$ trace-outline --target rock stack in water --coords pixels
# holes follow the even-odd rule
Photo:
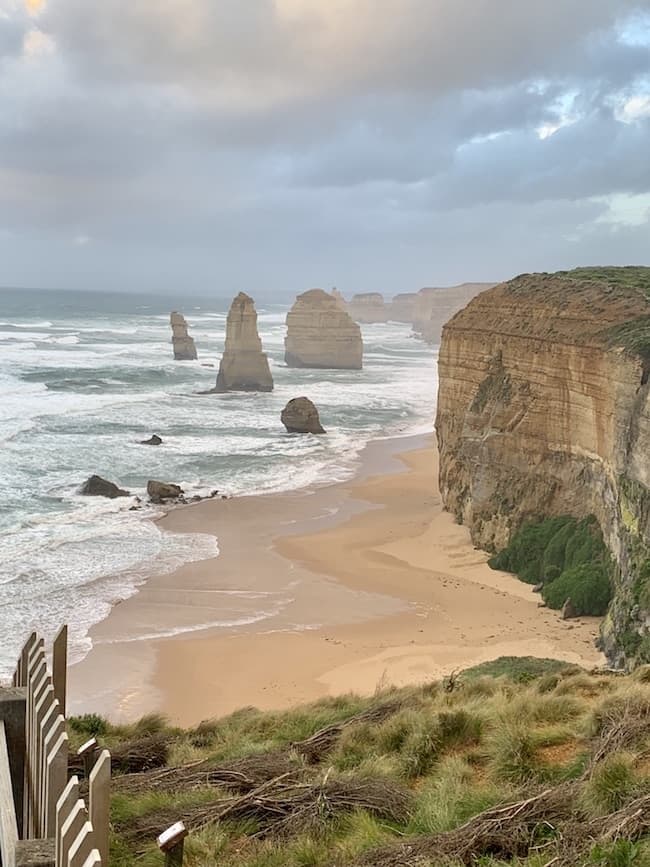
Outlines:
[[[319,414],[317,408],[309,398],[303,396],[290,400],[282,411],[280,419],[289,433],[301,433],[324,434],[325,432],[320,422]]]
[[[383,297],[380,293],[370,292],[355,294],[352,298],[348,306],[348,311],[350,315],[356,322],[367,323],[382,323],[388,321],[388,308],[385,303]]]
[[[414,320],[416,304],[418,297],[418,293],[402,293],[393,297],[389,307],[388,317],[390,321],[412,324]]]
[[[170,321],[172,329],[172,340],[174,356],[175,360],[197,360],[197,353],[194,341],[188,334],[187,322],[181,313],[174,311],[170,315]]]
[[[495,283],[465,283],[454,286],[441,288],[429,287],[420,290],[416,301],[413,322],[413,330],[428,343],[436,344],[440,342],[443,325],[447,322],[470,301],[482,292],[493,287]]]
[[[339,301],[333,296],[321,289],[312,289],[300,295],[287,315],[287,334],[285,340],[285,361],[289,367],[329,369],[362,369],[363,345],[360,328],[340,305]]]
[[[225,350],[220,364],[215,391],[219,392],[236,391],[256,391],[269,392],[273,390],[273,381],[267,357],[263,352],[257,328],[257,315],[253,299],[241,291],[232,302],[227,318]]]

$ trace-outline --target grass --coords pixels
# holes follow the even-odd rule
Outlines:
[[[576,785],[575,810],[582,823],[608,814],[650,790],[650,683],[645,671],[633,676],[595,675],[554,660],[504,658],[464,671],[441,686],[408,687],[368,698],[345,696],[278,713],[265,713],[249,708],[185,731],[170,726],[161,718],[150,717],[131,726],[115,726],[87,718],[71,720],[74,738],[83,738],[94,728],[100,742],[114,745],[156,735],[170,738],[169,762],[178,766],[172,786],[160,789],[151,773],[113,780],[111,867],[147,867],[163,864],[154,837],[174,820],[184,819],[192,826],[192,816],[243,796],[226,785],[210,785],[207,776],[192,777],[197,760],[216,767],[240,757],[282,752],[291,757],[302,782],[353,785],[380,780],[408,794],[410,807],[397,821],[361,807],[333,811],[327,795],[309,822],[293,820],[280,832],[265,830],[264,817],[210,822],[191,832],[186,844],[185,867],[204,867],[217,863],[225,867],[324,867],[353,864],[373,850],[455,830],[483,811],[556,785]],[[291,746],[326,725],[346,720],[380,702],[395,702],[393,713],[379,722],[349,723],[310,765]],[[646,839],[636,838],[587,848],[582,864],[643,864],[649,850]],[[507,864],[531,867],[551,862],[553,850],[531,850],[507,860]],[[595,746],[613,730],[628,732],[594,768],[590,764]],[[488,848],[471,859],[474,864],[501,864],[497,853]],[[635,721],[629,732],[625,727],[627,720]]]
[[[613,567],[596,518],[592,516],[579,520],[569,516],[561,516],[526,524],[515,534],[507,547],[489,560],[490,568],[512,572],[528,584],[542,584],[542,597],[550,608],[561,609],[566,601],[570,598],[577,615],[605,615],[611,596],[611,578]]]

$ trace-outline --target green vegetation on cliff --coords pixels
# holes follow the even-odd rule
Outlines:
[[[369,698],[350,696],[324,700],[289,711],[265,713],[249,708],[185,731],[170,726],[153,715],[132,726],[114,727],[94,715],[70,721],[73,746],[93,731],[114,755],[111,867],[160,866],[163,860],[154,843],[157,834],[179,819],[190,829],[185,856],[185,867],[327,867],[332,864],[377,867],[452,867],[471,864],[540,867],[545,864],[650,867],[650,667],[623,678],[610,673],[594,675],[554,660],[502,658],[437,683],[384,691]]]
[[[549,607],[560,610],[567,599],[571,599],[577,614],[592,615],[605,615],[611,596],[612,564],[596,520],[592,515],[579,521],[569,516],[560,516],[537,523],[526,523],[513,537],[507,547],[488,561],[493,569],[512,572],[528,584],[542,584],[542,597]]]

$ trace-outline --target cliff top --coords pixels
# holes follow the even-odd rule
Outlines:
[[[646,357],[650,356],[650,267],[629,266],[625,267],[588,267],[553,273],[522,274],[480,294],[450,320],[447,327],[481,331],[496,331],[509,335],[603,346],[617,346]]]
[[[349,693],[286,711],[262,712],[250,707],[185,731],[170,726],[155,714],[129,726],[112,726],[95,714],[70,719],[71,753],[92,735],[112,751],[112,866],[128,867],[161,861],[154,839],[170,822],[182,819],[190,830],[185,861],[193,866],[258,867],[340,864],[376,867],[421,863],[500,863],[541,863],[539,851],[542,840],[544,863],[583,864],[629,864],[619,854],[634,845],[634,864],[646,864],[650,849],[647,818],[649,780],[647,752],[649,688],[647,667],[634,676],[595,675],[555,660],[504,657],[436,683],[383,691],[367,699]],[[495,850],[508,861],[493,861]]]

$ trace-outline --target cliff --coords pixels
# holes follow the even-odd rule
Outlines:
[[[360,328],[340,305],[337,299],[321,289],[312,289],[298,296],[287,316],[287,334],[285,340],[285,361],[289,367],[333,369],[362,369],[363,345]]]
[[[439,392],[436,425],[440,456],[440,487],[445,507],[470,529],[474,543],[488,550],[501,551],[521,525],[553,516],[596,517],[613,562],[613,596],[602,632],[603,648],[613,663],[630,665],[650,659],[650,452],[650,268],[614,268],[519,276],[478,295],[444,327],[439,358]]]
[[[421,289],[417,294],[413,319],[413,331],[429,343],[439,344],[443,325],[458,311],[462,309],[469,301],[481,292],[492,287],[494,283],[465,283],[450,287],[429,287]]]
[[[172,341],[174,357],[177,360],[197,360],[197,353],[194,341],[189,335],[186,321],[183,315],[175,311],[170,314],[170,322],[172,330]]]
[[[416,304],[418,297],[418,293],[402,293],[393,297],[388,307],[388,320],[397,322],[413,324],[415,317]]]
[[[268,392],[273,390],[273,381],[267,357],[263,352],[257,328],[257,315],[253,299],[241,291],[232,302],[227,318],[225,348],[220,364],[216,386],[216,392],[235,391],[257,391]]]
[[[379,293],[370,292],[355,294],[349,303],[347,309],[349,314],[356,322],[365,323],[382,323],[388,321],[388,308],[384,301],[383,296]]]

